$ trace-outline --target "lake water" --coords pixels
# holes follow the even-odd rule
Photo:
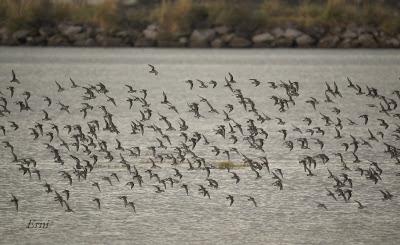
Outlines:
[[[363,95],[356,95],[357,91],[347,87],[347,76],[366,92],[366,86],[377,88],[379,93],[399,103],[400,99],[392,91],[400,89],[400,50],[258,50],[107,49],[53,48],[19,48],[1,47],[0,52],[0,89],[11,113],[0,117],[0,125],[5,127],[6,135],[0,131],[0,141],[10,141],[18,158],[34,158],[42,176],[40,182],[35,173],[23,175],[8,148],[0,147],[0,244],[302,244],[400,244],[400,214],[400,165],[386,153],[385,143],[399,147],[395,131],[400,123],[400,119],[392,116],[400,111],[396,109],[387,114],[379,112],[381,99]],[[179,136],[179,118],[184,119],[190,128],[186,132],[190,138],[195,131],[206,136],[210,144],[205,146],[203,138],[192,151],[211,167],[229,159],[222,153],[217,156],[211,151],[214,145],[226,151],[234,147],[241,153],[259,163],[262,156],[268,157],[271,172],[283,171],[283,191],[272,184],[277,180],[264,168],[259,171],[260,179],[248,165],[232,169],[240,178],[238,185],[226,169],[211,168],[210,177],[219,183],[219,189],[209,187],[205,168],[190,170],[187,160],[172,167],[171,160],[154,158],[148,147],[156,146],[157,154],[177,156],[176,146],[182,149],[183,136]],[[99,156],[98,164],[81,182],[72,172],[75,162],[69,155],[92,161],[87,154],[71,145],[74,140],[64,127],[64,125],[81,125],[83,133],[88,135],[87,122],[96,119],[100,122],[99,139],[106,141],[114,159],[110,162],[104,158],[105,154],[90,146],[91,153]],[[158,133],[145,126],[144,134],[131,134],[131,121],[139,121],[144,107],[136,100],[130,110],[127,98],[132,96],[143,97],[142,89],[146,89],[152,117],[142,123],[146,126],[157,125],[171,139],[171,145]],[[280,112],[270,96],[286,97],[283,87],[271,88],[267,82],[277,82],[299,81],[299,95],[286,112]],[[223,86],[229,71],[237,82],[232,86],[254,102],[257,110],[272,119],[263,123],[256,120],[254,113],[246,111],[228,88]],[[109,89],[108,95],[116,100],[117,107],[110,103],[104,95],[95,93],[97,99],[85,101],[82,97],[84,89],[71,87],[69,77],[82,87],[101,82]],[[269,132],[263,147],[265,152],[248,147],[247,119],[253,119],[257,127]],[[328,169],[341,180],[344,172],[353,182],[352,188],[347,184],[341,189],[352,190],[352,198],[347,202],[335,193],[338,201],[327,195],[327,188],[334,192],[335,181],[329,177]],[[314,156],[325,153],[331,159],[325,165],[318,159],[316,168],[310,169],[315,176],[308,176],[299,161],[306,156]],[[120,162],[120,153],[143,177],[144,185],[131,188],[125,184],[133,179]],[[151,168],[151,157],[159,167],[152,170],[163,179],[170,177],[179,180],[172,188],[168,182],[164,192],[156,193],[155,184],[164,190],[163,185],[144,171]],[[373,167],[369,161],[376,161],[382,170],[381,179],[376,184],[355,170],[358,166],[366,170]],[[233,104],[234,110],[228,115],[243,127],[244,136],[235,128],[236,133],[229,133],[229,121],[224,121],[223,110],[227,111],[226,104]],[[100,105],[105,105],[120,133],[116,134],[102,130],[105,126]],[[67,212],[54,199],[54,190],[60,193],[65,189],[70,191],[69,205],[74,212]],[[325,103],[325,81],[332,86],[335,80],[343,97],[332,97],[333,103]],[[357,152],[360,162],[353,163],[352,145],[347,152],[341,143],[352,143],[351,134],[360,142],[367,141],[371,146],[360,144]],[[59,150],[65,165],[54,162],[54,155],[45,145],[50,139],[46,132],[52,132],[55,137],[50,144]],[[24,91],[30,91],[29,105],[32,110],[19,112],[19,106],[13,102],[24,101]],[[30,133],[36,122],[43,124],[44,135],[35,140]],[[50,223],[46,229],[26,228],[30,220]],[[169,110],[167,105],[161,103],[163,90],[180,113]],[[219,82],[216,88],[200,88],[196,79]],[[84,102],[96,106],[84,120],[80,111]],[[196,119],[187,104],[199,102],[201,118]],[[243,157],[231,150],[229,160],[238,165],[243,165]],[[287,141],[292,141],[294,145],[292,152],[286,147],[281,132],[282,128],[287,130]],[[211,113],[199,96],[205,97],[220,113]],[[122,194],[135,203],[136,213],[119,198]],[[226,127],[226,139],[214,133],[219,124]],[[130,156],[127,149],[136,146],[141,148],[141,156]],[[167,131],[167,126],[158,113],[166,116],[176,130]],[[342,121],[341,138],[335,138],[337,118]],[[72,175],[72,186],[59,174],[63,170]],[[335,124],[326,126],[319,113],[328,115]],[[18,213],[11,201],[11,192],[20,200]],[[210,192],[210,199],[197,192],[201,184]],[[12,68],[22,84],[10,84]],[[309,149],[300,148],[299,137],[308,139]],[[380,190],[386,190],[393,194],[392,200],[384,200]],[[340,158],[334,153],[342,153],[349,170],[343,170]],[[311,96],[319,101],[315,111],[308,102]],[[157,76],[150,74],[148,64],[153,64],[159,72]],[[112,177],[112,186],[102,177],[109,177],[115,172],[121,182]],[[58,139],[50,123],[58,125],[61,134]],[[69,106],[70,114],[60,110],[59,102]],[[61,138],[70,144],[70,152],[61,146]],[[249,82],[252,77],[262,82],[257,88]],[[130,94],[124,84],[130,84],[138,92]],[[45,193],[44,182],[50,183],[53,192]],[[47,111],[52,121],[42,121],[44,114],[42,110]],[[58,93],[55,81],[59,82],[66,90]],[[15,95],[10,99],[9,85],[15,86]],[[369,139],[368,128],[376,135],[377,141]],[[322,150],[314,139],[321,139],[326,144]],[[42,96],[52,98],[52,104],[48,107]],[[314,132],[317,126],[325,131],[325,136]],[[185,183],[189,188],[189,197],[180,186]],[[309,127],[303,120],[305,116],[313,120]],[[19,127],[15,132],[9,121],[15,121]],[[158,148],[158,137],[168,148]],[[100,183],[101,193],[92,185],[94,181]],[[194,88],[183,82],[189,79],[194,80]],[[117,150],[117,138],[126,150]],[[183,176],[180,181],[173,168],[177,168]],[[94,198],[100,198],[101,210],[97,208]],[[364,125],[363,113],[369,115],[368,124]],[[377,119],[384,119],[389,128],[383,127]],[[360,201],[367,208],[359,209],[355,200]],[[233,205],[229,206],[228,194],[234,197]],[[255,197],[257,208],[246,196]],[[286,123],[280,126],[276,117],[280,118]],[[334,107],[340,109],[339,115],[332,112]],[[357,125],[349,125],[347,118],[353,120]],[[184,157],[194,162],[193,156],[188,154]],[[238,142],[234,144],[231,135],[237,136]],[[324,204],[328,210],[318,207],[318,203]],[[301,133],[293,130],[295,126],[301,129]]]

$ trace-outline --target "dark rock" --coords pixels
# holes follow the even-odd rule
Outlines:
[[[156,46],[163,47],[172,47],[174,48],[185,47],[185,44],[184,43],[180,43],[179,40],[158,40],[157,44],[159,44]]]
[[[148,26],[143,32],[143,34],[146,39],[154,41],[157,40],[158,34],[158,26],[154,24],[152,24]]]
[[[283,37],[279,37],[281,38],[277,38],[274,43],[274,46],[278,47],[283,48],[293,47],[294,41],[295,40]]]
[[[386,40],[385,44],[387,48],[399,48],[400,46],[400,41],[398,39],[394,38],[390,38]]]
[[[295,41],[297,45],[297,47],[306,48],[308,48],[314,46],[316,42],[315,39],[310,36],[306,34],[303,34],[298,37],[297,37]]]
[[[342,38],[347,39],[353,39],[357,38],[358,35],[357,32],[351,29],[346,29],[346,30],[341,36]]]
[[[336,35],[331,34],[326,36],[325,36],[319,41],[318,46],[320,48],[336,48],[340,41],[340,38]]]
[[[82,33],[78,33],[70,36],[68,36],[68,39],[72,41],[84,41],[88,39],[89,37],[89,33],[83,32]]]
[[[58,27],[58,28],[61,33],[69,38],[70,38],[75,35],[82,32],[83,31],[83,27],[78,25],[72,25],[64,24],[60,24]]]
[[[235,35],[233,33],[229,33],[229,34],[222,35],[220,38],[224,43],[229,43]]]
[[[358,43],[354,41],[356,40],[355,39],[347,38],[343,39],[338,45],[339,48],[354,48],[358,47]]]
[[[204,47],[208,47],[210,42],[213,40],[216,34],[215,30],[211,29],[204,29],[202,30],[194,30],[191,35],[190,38],[190,46],[193,47],[200,47],[200,48]]]
[[[16,41],[20,43],[25,43],[27,38],[31,33],[31,31],[29,30],[25,30],[25,29],[23,30],[19,30],[15,32],[12,34],[12,38]]]
[[[51,36],[55,34],[58,31],[54,28],[50,27],[40,27],[38,31],[40,35],[46,37],[46,38]]]
[[[69,46],[69,43],[67,39],[61,35],[59,34],[55,34],[57,35],[54,35],[49,38],[48,37],[47,44],[49,46]]]
[[[279,38],[284,36],[285,32],[284,30],[278,27],[279,28],[275,28],[270,32],[277,38]]]
[[[365,48],[377,48],[378,46],[378,45],[376,41],[373,36],[373,35],[365,33],[366,34],[362,34],[358,37],[357,42],[359,43],[360,47]]]
[[[178,40],[178,41],[182,47],[186,47],[188,45],[188,41],[189,42],[187,37],[180,37]]]
[[[252,44],[253,43],[249,40],[243,37],[234,36],[230,41],[229,44],[230,47],[235,48],[246,48],[251,46]]]
[[[140,38],[136,39],[135,44],[134,42],[135,47],[153,47],[155,46],[155,42],[154,40],[150,40],[143,37],[138,37]]]
[[[116,47],[122,46],[126,46],[126,45],[121,38],[116,37],[106,36],[98,34],[96,37],[96,41],[99,45],[107,47],[107,46]]]
[[[286,29],[284,34],[283,35],[285,38],[294,40],[295,39],[303,34],[302,32],[296,29],[291,28],[287,28],[289,29]]]
[[[220,48],[224,47],[224,42],[219,38],[214,39],[211,43],[211,47],[214,48]]]
[[[266,32],[263,33],[259,34],[258,34],[252,37],[252,41],[253,41],[255,47],[259,47],[271,45],[275,39],[270,33]]]
[[[29,36],[26,41],[26,44],[32,46],[45,46],[47,43],[47,38],[43,36]]]
[[[217,26],[219,27],[215,27],[214,29],[217,34],[222,35],[229,33],[232,30],[229,27],[225,26]]]

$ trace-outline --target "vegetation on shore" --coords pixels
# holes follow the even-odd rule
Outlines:
[[[368,0],[361,1],[341,0],[305,0],[298,3],[290,3],[284,0],[240,1],[217,0],[211,1],[201,0],[162,0],[158,3],[149,4],[139,3],[132,6],[126,6],[118,0],[106,0],[96,5],[88,4],[84,0],[68,2],[64,1],[40,0],[0,0],[0,27],[6,27],[11,31],[25,28],[36,29],[43,26],[53,26],[63,22],[70,22],[93,25],[112,30],[128,28],[143,29],[151,23],[158,23],[161,33],[167,36],[185,34],[196,28],[208,28],[223,25],[234,28],[237,32],[253,32],[259,29],[269,28],[277,26],[290,25],[302,28],[308,28],[316,26],[331,28],[353,24],[373,26],[388,33],[400,33],[400,12],[398,7],[380,1]]]

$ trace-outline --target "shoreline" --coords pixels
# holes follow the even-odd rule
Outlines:
[[[209,48],[216,49],[221,48],[225,49],[280,48],[292,48],[349,49],[357,49],[361,48],[368,49],[395,49],[400,48],[400,34],[388,34],[374,27],[350,25],[342,28],[338,27],[331,29],[317,26],[305,29],[290,27],[278,27],[259,30],[247,33],[239,32],[226,26],[220,26],[203,29],[195,29],[185,34],[179,34],[163,33],[156,24],[151,24],[142,30],[132,29],[106,30],[92,25],[71,23],[62,23],[54,27],[41,27],[37,29],[22,29],[12,32],[8,31],[5,27],[0,28],[0,46],[82,47],[124,47],[147,48]]]

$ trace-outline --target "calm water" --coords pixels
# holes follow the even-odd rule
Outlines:
[[[399,146],[392,134],[400,120],[386,115],[366,104],[379,104],[379,100],[364,96],[356,96],[354,90],[347,88],[346,76],[350,78],[365,90],[365,84],[379,89],[379,93],[400,101],[391,91],[400,88],[400,52],[396,50],[373,51],[369,50],[197,50],[18,48],[0,48],[0,90],[9,103],[10,116],[0,117],[0,124],[6,127],[6,136],[0,132],[0,141],[10,141],[18,158],[35,158],[43,180],[39,182],[35,174],[30,178],[20,172],[8,149],[0,147],[0,244],[55,244],[60,242],[72,244],[326,244],[400,244],[400,177],[395,175],[400,171],[400,166],[384,152],[383,142]],[[153,170],[162,178],[173,177],[175,167],[183,174],[183,178],[172,189],[169,185],[164,193],[157,194],[153,185],[159,184],[144,171],[151,167],[149,146],[158,146],[157,139],[161,136],[147,127],[143,136],[131,134],[130,122],[140,119],[141,106],[136,101],[130,111],[126,100],[129,95],[125,84],[130,84],[136,89],[147,89],[153,115],[144,125],[158,125],[171,139],[171,146],[164,140],[167,149],[157,149],[157,153],[177,153],[173,150],[183,139],[178,131],[165,131],[167,125],[159,119],[158,112],[166,116],[177,130],[180,116],[189,124],[188,136],[196,131],[205,135],[211,144],[205,145],[200,141],[193,152],[204,158],[209,166],[228,159],[223,153],[215,157],[211,145],[227,150],[233,147],[255,160],[267,155],[271,170],[279,168],[283,171],[283,191],[272,185],[275,179],[264,169],[260,170],[261,179],[255,179],[255,173],[248,167],[233,169],[242,178],[238,185],[226,170],[212,169],[210,178],[218,181],[219,189],[208,187],[206,170],[189,171],[187,161],[172,167],[170,159],[158,164],[162,168]],[[59,173],[62,169],[71,173],[75,163],[68,155],[89,159],[82,151],[76,152],[71,145],[71,153],[59,146],[60,142],[56,136],[51,144],[60,150],[65,166],[53,162],[53,156],[43,143],[49,143],[49,137],[43,135],[36,141],[29,133],[35,122],[43,123],[45,132],[52,132],[50,124],[42,121],[44,108],[52,120],[60,129],[60,137],[69,143],[73,141],[62,126],[78,124],[87,132],[86,122],[98,118],[103,129],[102,112],[96,107],[84,120],[80,112],[83,89],[70,89],[69,77],[82,86],[103,82],[110,91],[108,95],[116,99],[117,108],[100,95],[89,103],[95,106],[106,105],[120,132],[119,136],[101,131],[98,137],[106,141],[115,159],[109,164],[102,153],[92,150],[100,156],[97,165],[85,180],[79,181],[74,175],[72,187]],[[228,103],[235,107],[230,116],[246,128],[246,120],[255,116],[251,113],[245,112],[229,90],[222,86],[229,71],[238,83],[234,85],[255,102],[258,110],[273,119],[256,125],[270,134],[264,145],[265,153],[252,149],[237,132],[239,141],[235,144],[212,132],[221,124],[229,126],[222,113]],[[272,95],[284,96],[282,88],[271,89],[267,81],[299,81],[300,89],[295,106],[282,114],[273,104]],[[327,167],[337,175],[345,172],[353,181],[353,196],[347,204],[339,196],[337,202],[327,195],[325,188],[333,189],[333,180],[328,178]],[[357,153],[361,163],[354,163],[351,151],[346,152],[341,144],[351,142],[350,133],[358,139],[369,139],[368,128],[375,133],[382,131],[384,135],[378,142],[370,141],[371,148],[361,144]],[[313,176],[307,176],[298,161],[307,155],[314,156],[321,153],[328,155],[330,160],[325,166],[319,160]],[[119,152],[132,165],[136,166],[144,181],[143,187],[136,186],[131,190],[126,184],[132,178],[119,162]],[[47,194],[43,185],[46,180],[58,192],[69,188],[71,195],[68,202],[74,212],[66,212],[54,199],[54,193]],[[357,166],[368,170],[370,161],[377,161],[382,171],[382,180],[375,184],[354,170]],[[329,104],[324,102],[325,81],[331,84],[336,81],[343,96]],[[326,126],[319,113],[329,115],[335,123],[338,117],[343,121],[342,139],[336,139],[334,126]],[[214,80],[219,83],[215,89],[199,87],[197,82],[192,91],[184,81],[188,79]],[[116,137],[125,148],[139,146],[143,152],[138,159],[116,149]],[[13,102],[24,99],[23,91],[30,91],[30,112],[21,112]],[[22,84],[16,86],[15,95],[11,100],[8,88],[12,68]],[[50,221],[48,229],[26,229],[30,219]],[[195,119],[186,104],[193,102],[200,103],[200,111],[204,118]],[[179,115],[161,104],[163,90],[179,111]],[[136,204],[136,215],[118,199],[123,194]],[[210,113],[198,96],[206,97],[221,114]],[[293,152],[285,147],[280,129],[287,129],[287,139],[294,142]],[[311,135],[305,130],[318,126],[327,131],[325,135]],[[101,178],[114,172],[120,177],[120,183],[112,178],[113,187]],[[210,191],[211,199],[198,194],[198,184],[202,184]],[[297,138],[309,138],[310,149],[301,149]],[[344,171],[336,152],[341,152],[351,171]],[[155,64],[159,72],[158,77],[148,73],[147,63]],[[392,200],[382,201],[381,189],[390,191],[394,196]],[[320,103],[315,111],[305,101],[314,96]],[[59,110],[58,101],[70,106],[71,115]],[[12,192],[19,200],[19,213],[10,201]],[[322,152],[311,138],[318,138],[326,142]],[[241,155],[231,152],[231,160],[238,164],[243,162]],[[263,82],[257,89],[250,84],[249,78],[256,78]],[[58,94],[54,81],[59,81],[67,90]],[[388,130],[379,125],[378,118],[383,118],[389,125]],[[52,97],[53,104],[48,108],[42,96]],[[259,207],[254,206],[244,195],[253,195]],[[314,119],[310,127],[301,120],[306,116]],[[14,132],[8,121],[14,121],[21,127]],[[189,197],[180,186],[183,182],[189,185]],[[362,114],[369,114],[369,123],[364,127]],[[101,186],[101,193],[90,184],[97,180]],[[228,194],[235,196],[234,204],[229,208]],[[98,210],[93,198],[100,198],[102,208]],[[360,210],[354,200],[360,201],[367,207]],[[331,111],[333,106],[342,110],[338,116]],[[318,202],[326,204],[328,211],[317,207]],[[275,117],[281,118],[287,124],[279,125]],[[346,118],[354,121],[359,125],[348,125]],[[297,125],[303,133],[292,131]]]

